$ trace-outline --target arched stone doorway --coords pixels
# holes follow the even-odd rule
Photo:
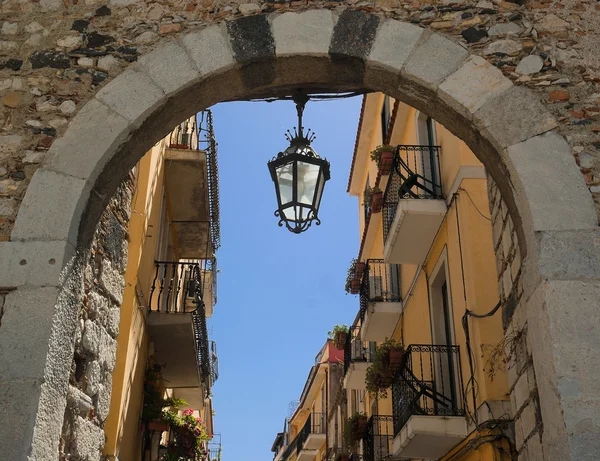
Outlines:
[[[22,426],[23,443],[15,448],[12,440],[0,440],[4,452],[37,461],[55,459],[66,398],[66,386],[73,352],[70,337],[74,328],[80,268],[100,214],[128,170],[171,127],[198,110],[222,101],[281,94],[295,87],[341,90],[369,89],[389,94],[434,117],[467,143],[484,164],[501,195],[514,224],[522,259],[521,298],[510,307],[516,320],[533,324],[527,338],[536,378],[526,390],[539,396],[545,459],[570,459],[592,456],[599,448],[591,438],[597,433],[598,398],[593,394],[594,373],[581,355],[594,360],[594,344],[573,335],[595,319],[593,306],[598,294],[598,259],[586,251],[597,236],[597,220],[591,197],[570,155],[570,147],[556,131],[557,123],[529,90],[514,86],[498,69],[453,41],[413,25],[357,11],[316,11],[250,16],[181,36],[158,47],[100,90],[74,118],[64,136],[54,143],[48,156],[32,180],[18,214],[10,240],[1,247],[0,286],[16,288],[9,296],[35,316],[4,320],[3,330],[23,331],[23,322],[35,320],[37,327],[1,357],[7,400],[1,403],[7,420]],[[576,299],[578,313],[569,312]],[[10,361],[15,355],[21,358],[17,365]],[[19,394],[19,405],[9,404]]]

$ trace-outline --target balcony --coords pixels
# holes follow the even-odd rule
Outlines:
[[[393,437],[393,416],[372,415],[369,419],[367,436],[363,439],[363,457],[364,461],[382,461],[387,460],[391,457]]]
[[[313,461],[317,454],[326,441],[326,426],[325,422],[326,418],[326,413],[311,413],[308,418],[303,428],[297,436],[297,447],[298,451],[297,456],[297,461]]]
[[[166,364],[162,375],[170,388],[177,389],[178,397],[186,399],[192,408],[198,408],[203,404],[204,396],[197,390],[202,387],[207,394],[210,387],[211,361],[206,324],[205,300],[207,291],[206,284],[212,285],[214,274],[209,278],[209,260],[183,262],[157,261],[155,275],[151,289],[149,299],[147,323],[149,336],[154,345],[154,350],[157,363]],[[209,303],[213,301],[210,290]]]
[[[400,270],[398,264],[388,264],[378,259],[368,259],[362,277],[360,293],[360,316],[362,324],[361,331],[361,340],[366,341],[381,341],[391,337],[402,309],[400,286]]]
[[[462,394],[463,386],[462,382],[459,347],[451,345],[410,345],[407,349],[400,369],[392,385],[392,394],[394,438],[391,452],[395,458],[422,459],[439,459],[453,447],[465,439],[468,433]]]
[[[346,342],[344,352],[344,387],[347,389],[365,390],[366,369],[372,363],[376,347],[376,343],[372,341],[368,342],[362,341],[360,337],[360,326],[356,326],[350,329]]]
[[[387,263],[408,264],[419,264],[423,263],[446,213],[446,204],[443,199],[440,181],[439,146],[398,146],[394,157],[392,170],[384,194],[382,211],[384,247],[384,258]]]
[[[201,113],[201,125],[199,129],[195,116],[184,122],[171,133],[165,153],[165,186],[169,212],[171,217],[173,231],[179,256],[184,259],[200,259],[212,256],[219,244],[219,218],[217,152],[212,126],[212,115],[207,111]]]

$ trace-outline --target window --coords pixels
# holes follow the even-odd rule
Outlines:
[[[370,185],[370,179],[368,175],[366,181],[364,190],[365,194],[363,194],[363,201],[364,217],[365,225],[367,220],[370,208],[370,203],[366,202],[364,198],[366,194],[366,191],[369,189]]]
[[[381,114],[382,134],[382,144],[386,142],[390,126],[391,116],[391,102],[389,96],[385,95],[384,98]]]
[[[433,147],[437,145],[437,140],[435,126],[435,120],[423,113],[417,111],[416,116],[416,136],[418,145],[423,146]],[[439,166],[435,150],[431,149],[421,151],[421,156],[420,169],[423,171],[416,171],[432,183],[439,187]],[[442,191],[434,190],[436,193]]]

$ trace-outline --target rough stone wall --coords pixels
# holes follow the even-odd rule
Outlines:
[[[492,223],[492,230],[498,277],[498,290],[502,304],[502,316],[505,333],[505,340],[500,346],[504,348],[513,415],[515,423],[515,444],[521,461],[526,460],[534,461],[543,459],[541,440],[543,426],[540,409],[537,383],[527,331],[526,301],[523,293],[522,262],[517,235],[507,208],[494,181],[488,176],[488,191]]]
[[[103,427],[108,415],[112,385],[112,373],[115,367],[118,329],[124,286],[124,275],[127,262],[128,224],[131,212],[132,184],[128,179],[119,188],[104,212],[93,239],[89,260],[84,272],[84,293],[75,340],[75,352],[71,369],[68,394],[60,446],[61,459],[91,461],[100,459],[100,454],[105,441]]]
[[[0,8],[0,241],[9,239],[16,214],[30,179],[49,147],[64,131],[70,119],[105,83],[123,71],[128,64],[179,32],[246,15],[323,8],[340,10],[353,9],[374,12],[417,24],[444,33],[460,42],[472,52],[486,57],[517,84],[532,88],[558,119],[600,210],[600,53],[597,46],[597,32],[600,28],[600,4],[594,0],[386,0],[303,1],[243,3],[221,0],[175,0],[165,1],[115,0],[3,0]]]

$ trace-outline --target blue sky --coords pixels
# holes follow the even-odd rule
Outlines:
[[[321,226],[313,226],[305,233],[297,235],[277,226],[275,193],[266,162],[288,146],[283,133],[296,125],[295,107],[291,101],[227,103],[213,107],[215,131],[219,146],[220,193],[222,246],[217,255],[219,268],[218,301],[209,328],[218,346],[220,378],[214,387],[215,432],[222,435],[224,461],[263,461],[271,459],[270,448],[276,434],[281,429],[290,401],[298,399],[315,356],[326,339],[327,332],[335,323],[351,323],[359,307],[357,297],[346,294],[343,289],[346,271],[359,246],[357,198],[348,196],[346,189],[359,115],[361,98],[307,103],[303,124],[316,132],[315,150],[331,162],[331,179],[326,185],[320,210]]]

